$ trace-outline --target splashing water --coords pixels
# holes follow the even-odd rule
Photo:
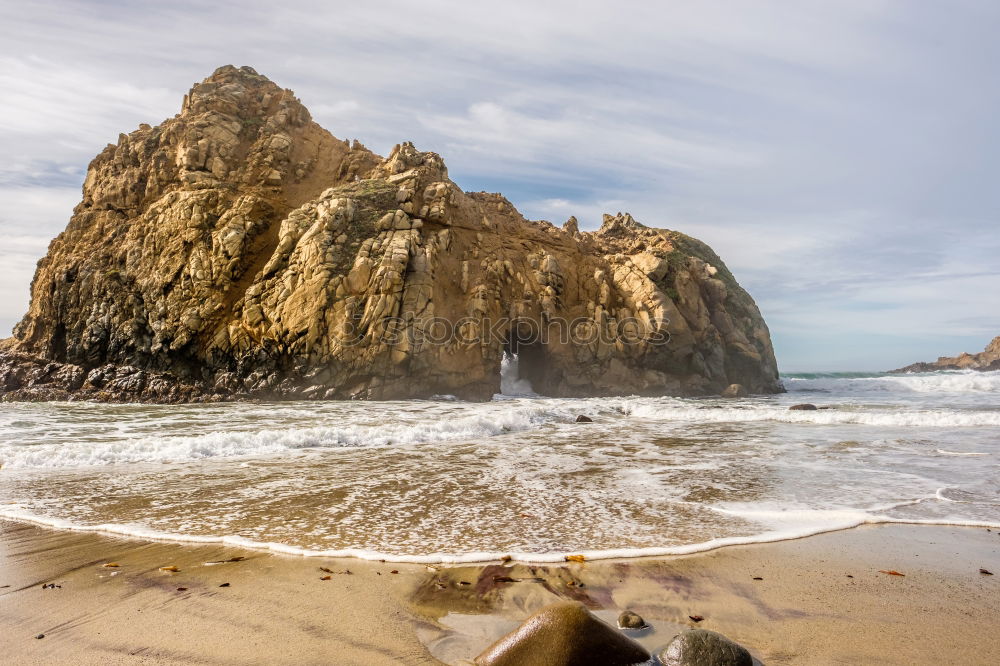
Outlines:
[[[512,354],[505,352],[501,364],[501,396],[508,397],[537,397],[530,383],[527,379],[521,379],[519,372],[519,358],[517,354]]]

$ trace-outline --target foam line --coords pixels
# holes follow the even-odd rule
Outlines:
[[[878,426],[927,427],[957,427],[1000,426],[1000,411],[954,410],[897,410],[877,409],[855,410],[837,409],[806,411],[790,411],[787,407],[759,406],[723,407],[711,409],[665,404],[636,403],[624,405],[623,409],[632,416],[657,421],[687,421],[720,423],[737,422],[779,422],[800,424],[841,425],[853,424]]]
[[[59,530],[117,535],[144,541],[158,541],[200,544],[216,544],[304,557],[346,558],[397,563],[441,564],[470,564],[494,561],[509,557],[515,561],[529,563],[551,563],[564,562],[567,555],[583,555],[587,560],[624,559],[685,555],[714,550],[726,547],[780,542],[849,529],[868,524],[901,524],[996,528],[1000,529],[1000,522],[959,520],[903,519],[866,515],[842,522],[804,528],[765,532],[757,535],[717,538],[694,544],[660,547],[631,548],[542,553],[507,551],[484,551],[461,553],[399,554],[360,549],[310,550],[272,542],[259,542],[236,536],[206,536],[177,534],[118,524],[81,525],[58,519],[37,516],[16,510],[0,510],[0,518]]]

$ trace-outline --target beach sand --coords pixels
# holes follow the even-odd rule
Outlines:
[[[626,607],[641,614],[654,628],[634,637],[650,649],[666,644],[674,634],[694,625],[718,631],[741,643],[766,664],[1000,664],[1000,577],[980,574],[980,567],[1000,574],[1000,533],[980,528],[894,525],[869,526],[780,543],[730,547],[688,556],[533,566],[519,563],[437,567],[292,556],[223,546],[149,542],[0,521],[0,662],[15,664],[207,664],[286,663],[350,665],[468,663],[478,652],[540,607],[561,599],[579,599],[610,622]],[[243,561],[209,565],[204,563],[244,556]],[[172,574],[158,569],[170,564],[181,570]],[[896,570],[906,576],[887,575],[878,570]]]

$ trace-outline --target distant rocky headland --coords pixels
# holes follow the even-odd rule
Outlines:
[[[894,373],[927,372],[941,370],[956,370],[967,369],[983,371],[1000,370],[1000,336],[996,336],[987,346],[984,351],[977,354],[963,353],[955,357],[940,357],[934,362],[918,362],[893,371]]]
[[[296,97],[248,67],[224,66],[189,91],[179,114],[156,127],[145,125],[108,146],[89,164],[81,202],[38,266],[32,285],[30,309],[9,339],[0,342],[0,390],[5,400],[81,399],[170,402],[248,398],[287,399],[394,399],[446,395],[485,400],[500,390],[501,361],[505,353],[518,353],[521,374],[538,393],[553,396],[718,394],[735,383],[752,394],[781,391],[769,332],[755,303],[709,246],[678,232],[645,227],[627,214],[605,215],[600,230],[581,233],[573,217],[560,226],[525,219],[503,195],[463,191],[451,181],[441,156],[402,142],[384,159],[357,142],[340,141],[317,124]]]

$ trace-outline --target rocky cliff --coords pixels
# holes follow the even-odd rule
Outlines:
[[[1000,336],[993,339],[986,347],[984,351],[977,354],[963,353],[955,357],[940,357],[934,362],[918,362],[890,372],[900,373],[915,372],[929,372],[937,370],[953,370],[968,369],[984,371],[1000,370]]]
[[[30,309],[0,353],[0,386],[8,400],[76,396],[101,399],[182,400],[250,396],[285,398],[401,398],[449,394],[483,400],[498,392],[503,353],[517,352],[522,374],[539,393],[555,396],[623,394],[715,394],[735,382],[756,393],[781,390],[769,334],[755,303],[709,247],[678,232],[645,227],[627,214],[606,215],[598,232],[580,232],[573,217],[560,227],[526,219],[500,194],[462,192],[450,179],[441,157],[404,142],[383,159],[358,143],[339,140],[315,123],[298,99],[248,67],[225,66],[190,91],[179,114],[156,127],[144,125],[108,147],[89,164],[80,205],[39,264],[32,286]]]

